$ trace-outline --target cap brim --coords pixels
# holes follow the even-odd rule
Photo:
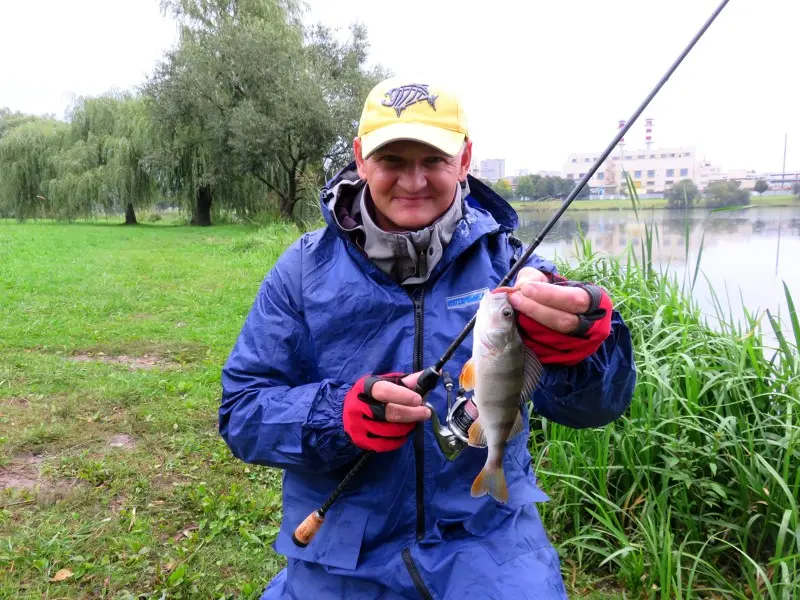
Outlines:
[[[460,132],[448,130],[420,123],[406,122],[389,125],[368,133],[361,134],[362,157],[366,159],[374,152],[383,146],[391,142],[402,140],[421,142],[435,148],[449,156],[455,156],[459,151],[465,139],[465,134]]]

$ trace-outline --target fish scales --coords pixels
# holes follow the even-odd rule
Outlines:
[[[471,491],[472,496],[481,496],[487,493],[499,501],[506,502],[508,493],[503,468],[503,459],[507,441],[524,429],[520,408],[523,400],[529,398],[541,375],[541,364],[538,359],[523,343],[517,327],[515,315],[507,296],[515,291],[510,288],[501,288],[483,296],[479,306],[473,337],[473,351],[460,376],[460,385],[467,391],[473,390],[473,401],[478,411],[478,417],[471,427],[469,440],[471,445],[487,445],[487,459],[483,468],[476,478]]]

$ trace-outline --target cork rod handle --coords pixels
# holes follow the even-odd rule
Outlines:
[[[296,529],[292,536],[293,542],[300,547],[306,547],[311,541],[320,528],[324,521],[324,517],[320,511],[316,510],[309,515]]]

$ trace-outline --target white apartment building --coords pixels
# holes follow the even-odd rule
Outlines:
[[[695,147],[636,149],[630,149],[617,146],[609,157],[600,166],[588,183],[594,196],[606,196],[620,194],[620,185],[624,186],[623,168],[629,173],[639,194],[660,194],[682,179],[692,179],[702,190],[708,182],[714,170],[709,161],[698,159]],[[562,177],[579,181],[586,173],[600,156],[600,152],[583,154],[570,153],[562,168]]]
[[[505,159],[487,159],[480,161],[480,169],[481,177],[491,182],[494,182],[505,177]]]

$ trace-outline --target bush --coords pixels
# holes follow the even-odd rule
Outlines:
[[[665,195],[668,200],[668,204],[670,208],[690,207],[694,201],[699,195],[699,191],[695,183],[690,179],[683,179],[670,189]]]
[[[748,204],[750,197],[749,191],[741,189],[739,181],[716,181],[709,184],[706,188],[705,193],[707,200],[707,205],[712,207],[739,206]]]

